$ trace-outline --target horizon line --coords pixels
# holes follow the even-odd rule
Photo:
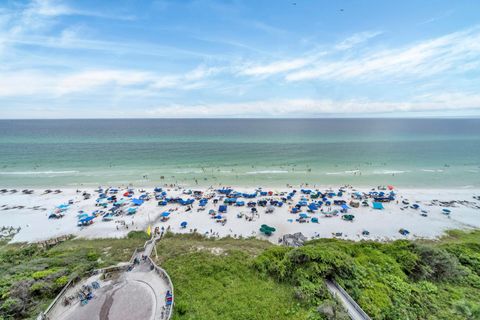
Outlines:
[[[480,120],[480,115],[471,116],[465,115],[467,116],[418,116],[414,117],[404,116],[376,116],[360,117],[350,116],[344,117],[340,116],[324,117],[120,117],[104,118],[100,117],[96,118],[75,118],[71,117],[61,118],[8,118],[0,119],[0,121],[17,121],[48,120],[316,120],[339,119],[377,119],[381,120],[392,119],[428,120],[447,119],[463,119]]]

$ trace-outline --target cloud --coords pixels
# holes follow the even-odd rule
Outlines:
[[[89,93],[101,90],[113,90],[119,88],[129,88],[140,89],[146,92],[156,92],[159,90],[171,89],[180,90],[195,90],[207,86],[209,78],[221,72],[221,69],[213,67],[208,67],[201,65],[196,68],[182,74],[164,75],[151,72],[134,70],[96,69],[82,71],[65,74],[50,73],[42,72],[38,70],[28,70],[13,72],[8,72],[0,73],[0,97],[16,97],[28,95],[35,95],[45,97],[56,97],[82,93]]]
[[[136,18],[134,16],[124,15],[118,15],[101,12],[91,11],[78,9],[67,5],[59,0],[33,0],[27,7],[24,13],[25,16],[37,16],[54,17],[68,15],[86,16],[110,19],[127,20],[133,20]]]
[[[363,32],[357,33],[345,39],[336,45],[335,48],[338,50],[346,50],[356,46],[369,40],[383,33],[380,31],[367,31]]]
[[[359,57],[341,60],[331,60],[317,61],[307,68],[289,73],[285,79],[289,81],[301,81],[317,79],[328,80],[373,80],[388,77],[395,79],[401,79],[409,76],[420,77],[430,76],[448,71],[461,71],[460,66],[477,61],[480,57],[480,28],[476,27],[465,31],[457,32],[402,48],[367,53]]]
[[[312,62],[312,59],[308,58],[298,58],[298,59],[278,61],[265,65],[260,65],[252,66],[240,71],[240,74],[252,76],[259,76],[270,75],[287,72],[288,71],[299,69],[306,66]]]
[[[398,112],[437,112],[435,111],[480,109],[480,95],[475,93],[452,92],[427,96],[413,97],[411,101],[377,101],[366,99],[351,99],[343,100],[321,99],[298,99],[264,100],[232,103],[194,104],[190,105],[176,104],[163,105],[146,111],[149,116],[154,117],[179,118],[216,117],[313,117],[348,115],[353,116],[370,116],[390,114]]]

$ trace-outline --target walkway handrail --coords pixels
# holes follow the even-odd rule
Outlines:
[[[112,266],[104,268],[94,270],[85,274],[92,275],[101,273],[106,274],[112,271],[118,270],[125,269],[132,265],[135,258],[138,253],[146,251],[147,247],[151,245],[155,246],[156,242],[161,237],[152,237],[150,240],[146,241],[143,247],[136,248],[131,258],[127,264]],[[147,258],[154,268],[157,273],[167,280],[169,289],[172,296],[172,304],[169,306],[167,306],[168,313],[165,319],[168,320],[171,318],[173,312],[174,298],[174,290],[173,283],[170,277],[166,271],[162,268],[156,265],[156,263],[152,260],[150,256],[151,252],[148,252],[148,256]],[[54,306],[58,303],[60,299],[68,289],[74,286],[82,277],[77,276],[69,281],[68,282],[47,308],[47,309],[38,316],[36,320],[43,320],[48,318],[47,316]]]
[[[327,282],[330,281],[330,282],[336,289],[340,291],[340,292],[344,297],[354,308],[362,317],[363,319],[367,320],[371,320],[367,313],[366,314],[363,310],[351,296],[333,279],[329,279],[331,280],[326,280]]]
[[[45,311],[40,314],[37,318],[37,320],[45,319],[44,318],[44,317],[58,302],[63,295],[70,287],[75,285],[75,281],[73,281],[77,278],[74,278],[67,282],[67,283],[60,292],[50,304]]]
[[[167,272],[162,268],[156,265],[154,261],[149,257],[147,258],[154,267],[156,272],[160,274],[163,278],[166,278],[168,282],[168,286],[170,290],[170,292],[172,296],[172,304],[166,308],[168,308],[168,314],[166,318],[165,319],[167,320],[171,318],[173,312],[174,298],[174,290],[173,283]]]
[[[166,318],[164,319],[168,320],[171,318],[173,311],[174,301],[174,288],[173,283],[170,277],[166,271],[162,268],[157,265],[149,255],[148,258],[150,262],[154,267],[156,272],[160,274],[165,278],[167,279],[169,288],[170,288],[170,292],[172,296],[172,304],[166,308],[168,308],[168,314]],[[156,244],[156,241],[161,239],[161,237],[152,237],[152,239],[148,241],[153,242],[153,246],[157,245]],[[146,247],[147,243],[146,245],[145,243],[145,249]]]

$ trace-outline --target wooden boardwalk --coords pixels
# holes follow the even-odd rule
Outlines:
[[[326,283],[327,287],[330,293],[342,303],[348,314],[352,320],[372,320],[361,308],[348,294],[346,291],[333,280],[328,280],[327,278]]]

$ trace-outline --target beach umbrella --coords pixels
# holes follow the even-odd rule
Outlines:
[[[182,221],[184,222],[180,222],[182,223],[180,224],[182,228],[185,228],[186,227],[188,223],[186,221]]]
[[[162,212],[161,215],[163,217],[168,217],[170,214],[170,212],[166,211],[164,212]]]
[[[301,218],[305,219],[309,217],[308,216],[306,213],[300,213],[299,217],[300,215],[300,219]]]

